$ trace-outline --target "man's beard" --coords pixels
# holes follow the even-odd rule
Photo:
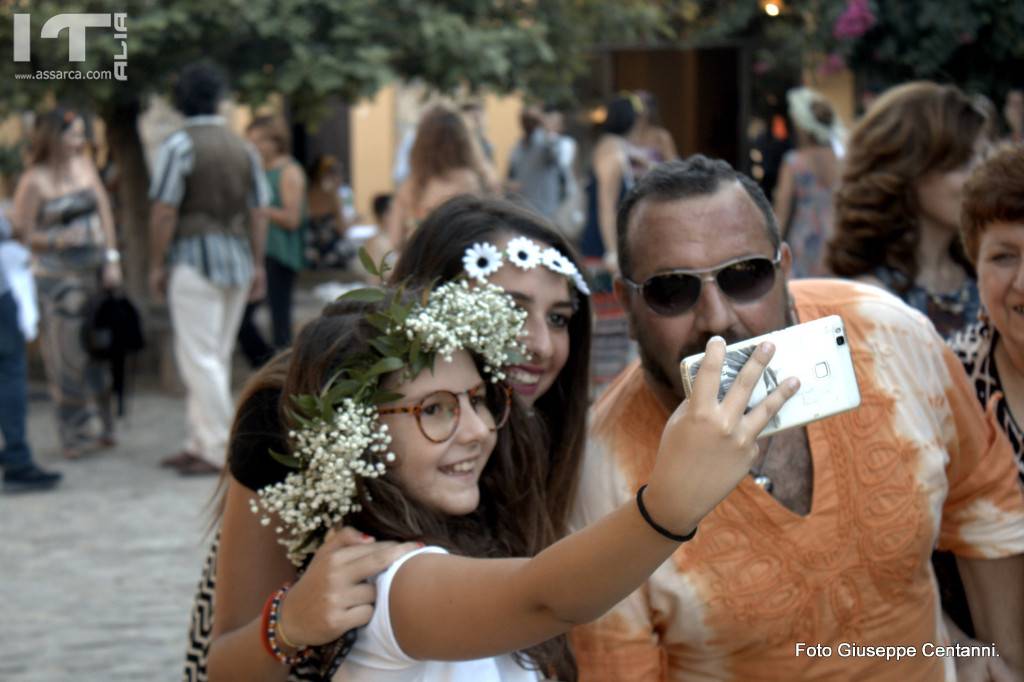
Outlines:
[[[721,336],[728,345],[745,340],[751,336],[735,330],[726,330],[719,333],[703,333],[698,338],[682,347],[678,352],[673,364],[668,366],[661,362],[653,350],[647,346],[644,340],[645,335],[640,333],[640,328],[636,325],[635,318],[629,321],[637,331],[636,335],[642,367],[652,380],[673,393],[681,403],[686,398],[680,374],[679,366],[683,359],[704,352],[709,341],[715,336]],[[754,337],[798,323],[790,304],[790,296],[787,292],[783,300],[782,325],[773,330],[753,334]]]
[[[644,341],[642,335],[638,335],[638,346],[642,366],[652,380],[669,390],[681,401],[686,398],[679,372],[679,366],[682,360],[688,357],[705,351],[707,344],[715,334],[702,334],[697,340],[682,347],[678,353],[673,364],[667,367],[656,356],[653,350],[648,347]],[[743,340],[742,335],[731,332],[716,334],[723,337],[728,345]]]

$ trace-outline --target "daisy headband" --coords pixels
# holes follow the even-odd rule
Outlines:
[[[391,292],[374,288],[354,290],[338,299],[373,304],[377,307],[365,319],[381,333],[369,342],[369,351],[346,357],[344,365],[330,377],[317,395],[290,396],[289,418],[296,427],[288,433],[290,454],[269,452],[274,459],[293,470],[282,481],[263,487],[249,505],[264,526],[270,526],[272,514],[281,522],[275,529],[291,560],[298,567],[321,545],[328,530],[340,524],[347,515],[360,510],[368,498],[358,480],[381,477],[395,459],[387,426],[380,423],[378,406],[404,397],[381,386],[382,377],[401,370],[410,379],[434,365],[438,356],[449,362],[457,351],[468,350],[482,359],[484,371],[494,383],[504,379],[504,369],[527,352],[520,339],[527,315],[503,289],[493,284],[472,285],[465,278],[443,284],[412,302],[401,288]],[[383,277],[383,273],[362,251],[360,257],[370,273]]]
[[[490,242],[475,243],[464,252],[463,263],[466,274],[475,281],[483,283],[507,262],[525,271],[542,266],[557,274],[568,278],[578,292],[586,296],[590,296],[590,291],[583,276],[573,262],[565,255],[553,247],[543,247],[527,237],[520,236],[510,240],[503,253],[500,249]]]

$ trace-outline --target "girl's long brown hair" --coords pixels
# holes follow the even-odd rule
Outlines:
[[[964,165],[972,156],[975,144],[986,123],[985,115],[957,87],[921,81],[910,83],[889,90],[876,101],[852,131],[843,165],[842,181],[835,198],[835,236],[827,246],[827,261],[832,272],[845,278],[871,274],[877,267],[884,266],[901,274],[902,289],[910,288],[917,276],[916,246],[919,239],[919,207],[914,184],[926,173],[950,171]],[[954,240],[951,253],[970,273],[970,266],[963,257],[958,240]]]
[[[541,455],[547,443],[517,398],[506,426],[498,432],[496,445],[480,479],[480,505],[474,513],[459,517],[446,515],[409,499],[390,476],[359,481],[363,509],[345,519],[345,523],[382,540],[419,541],[440,546],[460,555],[472,557],[531,557],[558,539],[545,504],[547,459]],[[380,334],[365,318],[380,307],[376,304],[339,302],[329,305],[320,317],[306,325],[296,338],[284,383],[281,403],[282,423],[292,427],[285,412],[290,396],[320,392],[326,381],[353,357],[371,351],[370,341]],[[534,647],[518,655],[519,659],[561,679],[575,679],[575,666],[564,635]],[[443,372],[443,365],[435,364],[435,369]]]
[[[464,270],[462,259],[466,249],[476,242],[495,241],[502,235],[525,236],[545,246],[552,246],[568,257],[583,272],[580,258],[564,237],[541,217],[506,200],[461,196],[450,200],[433,211],[415,231],[403,249],[391,278],[393,282],[411,282],[425,287],[434,282],[447,282],[462,274]],[[589,378],[593,319],[590,298],[575,295],[575,311],[569,323],[570,350],[566,364],[549,390],[535,402],[534,408],[547,432],[548,446],[536,454],[547,459],[546,506],[556,532],[561,535],[567,532],[570,507],[575,496],[585,440],[587,410],[589,406]]]
[[[281,391],[284,385],[292,352],[288,349],[277,354],[247,380],[237,400],[237,406],[229,433],[227,458],[230,466],[234,455],[232,451],[240,442],[242,437],[251,439],[255,434],[240,434],[240,425],[257,395],[265,391]],[[213,532],[218,528],[224,513],[230,467],[228,465],[222,472],[210,501],[207,505],[208,510],[213,508],[207,533]],[[283,421],[276,424],[266,424],[267,434],[272,438],[277,439],[283,437]]]
[[[63,134],[79,115],[74,111],[58,107],[38,116],[32,133],[28,164],[34,166],[65,161],[69,158],[63,146]]]
[[[431,180],[439,178],[454,170],[467,169],[475,173],[483,186],[487,180],[480,154],[468,128],[460,115],[446,106],[438,105],[429,109],[423,114],[416,131],[416,135],[410,154],[410,173],[409,180],[412,184],[414,203],[418,203],[426,186]]]

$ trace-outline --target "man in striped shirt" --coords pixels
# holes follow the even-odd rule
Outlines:
[[[229,130],[216,111],[226,85],[220,71],[209,63],[196,63],[183,69],[175,94],[177,107],[187,117],[183,128],[169,137],[160,148],[150,191],[153,204],[150,217],[150,291],[158,301],[166,297],[174,330],[175,357],[187,392],[188,439],[182,452],[161,462],[185,475],[216,473],[223,467],[233,407],[230,390],[230,361],[246,301],[262,298],[265,286],[263,255],[266,224],[261,212],[269,197],[257,153],[239,136]]]

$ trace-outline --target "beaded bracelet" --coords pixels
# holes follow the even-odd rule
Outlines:
[[[261,621],[261,638],[264,648],[268,654],[284,665],[292,666],[308,658],[313,652],[312,647],[305,647],[291,656],[286,655],[281,649],[277,642],[278,635],[279,609],[284,596],[291,587],[290,583],[286,583],[270,596],[264,606]]]

